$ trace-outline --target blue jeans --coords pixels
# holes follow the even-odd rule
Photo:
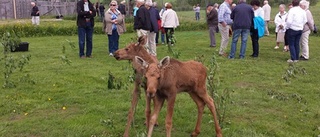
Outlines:
[[[248,29],[237,29],[233,31],[233,35],[232,39],[231,50],[229,56],[229,58],[234,58],[235,56],[236,49],[239,36],[241,35],[241,43],[240,54],[240,58],[244,58],[245,57],[246,47],[248,37],[250,30]]]
[[[78,31],[79,47],[79,56],[81,57],[85,55],[86,54],[86,56],[89,57],[91,56],[92,50],[92,39],[93,31],[93,27],[89,26],[85,27],[78,27]],[[86,53],[85,53],[84,54],[85,43],[86,41]]]
[[[286,36],[288,33],[289,46],[291,58],[291,60],[299,60],[299,54],[300,50],[299,43],[302,33],[301,29],[300,31],[296,31],[291,29],[286,30],[286,33],[287,31]]]
[[[195,17],[197,21],[200,20],[200,12],[195,12]]]
[[[116,30],[112,30],[112,35],[108,35],[109,47],[109,53],[113,53],[118,50],[119,44],[119,36],[117,30],[115,29]]]

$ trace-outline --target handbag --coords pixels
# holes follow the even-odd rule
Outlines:
[[[284,42],[284,38],[285,32],[279,31],[277,34],[276,42]]]

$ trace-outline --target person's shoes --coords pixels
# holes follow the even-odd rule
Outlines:
[[[220,54],[219,52],[219,56],[226,57],[229,55],[226,53]]]
[[[256,58],[259,56],[255,55],[251,54],[253,55],[250,55],[251,57]]]
[[[287,62],[290,63],[295,63],[299,61],[300,60],[296,60],[288,59]]]
[[[113,57],[114,56],[113,53],[110,53],[109,56]]]
[[[211,45],[208,47],[216,47],[216,45]]]
[[[302,56],[300,56],[299,60],[307,61],[308,59]]]
[[[279,49],[279,46],[275,46],[274,49]]]
[[[163,45],[166,43],[162,42],[162,46]]]
[[[79,58],[84,59],[86,58],[86,56],[82,56]]]
[[[91,55],[87,56],[85,57],[87,58],[93,58],[93,56]]]

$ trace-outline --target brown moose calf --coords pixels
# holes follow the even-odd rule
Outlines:
[[[175,101],[177,93],[184,91],[189,94],[196,104],[198,109],[198,113],[197,122],[194,130],[190,136],[199,136],[200,131],[201,122],[205,104],[207,105],[211,112],[213,116],[215,125],[215,129],[217,137],[222,137],[221,129],[219,125],[215,107],[213,100],[207,93],[206,88],[206,69],[201,63],[194,61],[181,62],[175,59],[171,59],[167,56],[160,61],[159,64],[155,63],[149,63],[143,59],[137,56],[136,59],[137,63],[144,67],[146,69],[145,76],[147,79],[147,96],[156,98],[154,99],[155,108],[150,120],[148,132],[148,137],[151,137],[154,125],[157,119],[165,99],[166,99],[168,104],[167,108],[166,125],[166,136],[169,137],[171,136],[172,122],[172,118],[174,106]]]
[[[124,48],[120,49],[115,52],[114,57],[118,60],[129,60],[132,62],[134,70],[135,70],[135,78],[134,85],[135,85],[134,89],[132,93],[132,97],[131,106],[128,113],[128,117],[125,131],[123,137],[128,137],[129,135],[129,131],[134,114],[134,111],[136,107],[138,102],[138,98],[140,94],[140,85],[142,84],[142,80],[141,80],[143,76],[144,70],[140,65],[136,63],[135,58],[135,56],[141,56],[141,57],[149,62],[158,62],[158,60],[153,56],[148,53],[144,48],[144,46],[147,40],[145,36],[141,36],[140,38],[139,36],[137,43],[132,43],[128,45]],[[151,112],[150,105],[149,106],[151,99],[147,97],[146,96],[146,101],[147,103],[145,112],[146,116],[146,124],[148,128],[149,121]]]

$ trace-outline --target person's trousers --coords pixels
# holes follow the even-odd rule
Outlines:
[[[175,43],[171,42],[172,38],[172,36],[174,33],[174,28],[165,28],[166,38],[167,44],[173,44]]]
[[[302,30],[296,31],[291,29],[287,29],[289,30],[286,30],[289,38],[289,45],[291,60],[299,60],[299,56],[300,48],[299,44],[302,33]]]
[[[112,35],[108,35],[108,40],[109,42],[108,41],[109,46],[108,44],[109,48],[109,53],[113,53],[118,50],[119,46],[119,35],[116,29],[114,30],[112,30]]]
[[[227,47],[229,39],[229,30],[230,26],[228,25],[225,27],[221,26],[223,25],[219,23],[218,25],[221,36],[221,41],[219,53],[220,55],[225,54],[225,51]]]
[[[301,48],[301,57],[302,55],[305,59],[309,59],[309,44],[308,46],[309,36],[311,31],[309,30],[307,31],[302,33],[299,44]]]
[[[210,46],[216,46],[216,42],[215,35],[217,26],[211,26],[213,27],[209,27],[209,32],[210,42]]]
[[[200,12],[195,12],[195,17],[197,21],[200,20]]]
[[[81,57],[85,55],[88,57],[90,57],[92,53],[92,42],[93,28],[92,26],[88,26],[86,27],[78,27],[78,32],[79,48],[79,56]],[[86,53],[84,53],[85,43],[86,45]]]
[[[40,17],[38,16],[32,16],[32,25],[39,25],[40,23]]]
[[[155,41],[156,33],[152,32],[150,32],[148,36],[148,42],[147,49],[148,53],[154,56],[156,56],[157,55],[156,50],[156,42]]]
[[[258,30],[257,29],[253,29],[253,31],[251,33],[252,46],[253,52],[252,56],[254,57],[258,57],[259,55],[259,41]]]
[[[269,21],[265,21],[265,32],[264,30],[265,34],[265,35],[269,35],[268,25]]]
[[[148,42],[148,35],[149,37],[148,33],[149,35],[149,30],[138,29],[137,32],[138,37],[145,36],[146,36],[146,39],[147,41],[145,45],[144,44],[145,48],[147,48]]]
[[[233,35],[232,39],[231,50],[229,56],[229,58],[234,58],[235,56],[236,49],[239,36],[241,35],[241,41],[240,54],[239,56],[241,59],[245,57],[247,41],[249,33],[250,33],[250,30],[248,29],[237,29],[233,31]]]
[[[104,12],[100,12],[100,19],[103,23],[104,19]]]

